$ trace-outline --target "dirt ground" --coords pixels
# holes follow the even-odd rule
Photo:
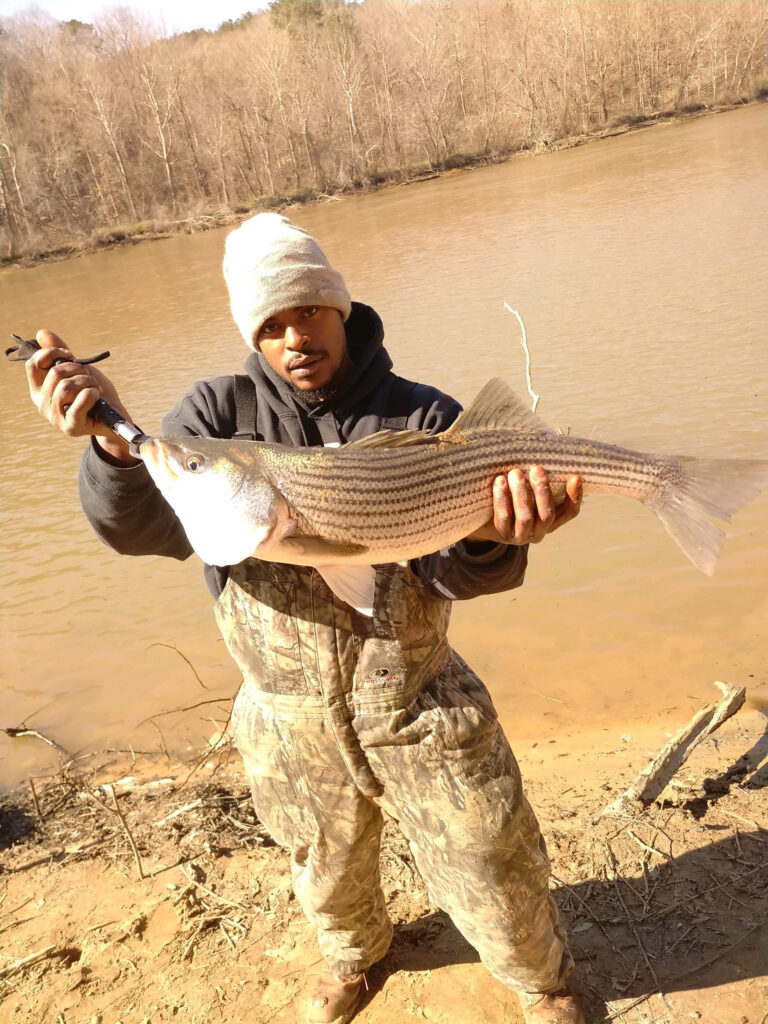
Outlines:
[[[0,1002],[4,1024],[261,1024],[294,1021],[307,976],[322,969],[314,939],[293,898],[285,856],[256,821],[235,755],[226,741],[200,763],[82,761],[1,799],[0,844],[2,855],[0,946]],[[520,758],[530,798],[539,815],[552,859],[554,892],[570,931],[578,982],[590,1024],[614,1020],[628,1024],[765,1024],[768,1019],[768,737],[766,713],[747,707],[700,745],[657,802],[622,817],[598,817],[667,738],[651,747],[626,740],[619,749],[561,749],[544,741]],[[389,954],[369,973],[369,987],[359,1024],[422,1021],[461,1024],[522,1021],[516,997],[490,976],[444,914],[430,904],[404,841],[390,821],[382,861],[383,882],[396,932]]]

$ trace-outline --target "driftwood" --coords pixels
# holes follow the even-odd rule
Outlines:
[[[620,797],[605,808],[601,814],[624,814],[630,809],[633,802],[649,803],[658,797],[675,773],[688,758],[697,745],[739,710],[745,702],[746,689],[734,687],[717,680],[714,684],[724,695],[720,700],[704,708],[660,750]]]
[[[53,944],[36,952],[19,959],[12,963],[5,966],[0,969],[0,979],[4,979],[25,968],[46,959],[66,955],[71,951],[60,949]]]

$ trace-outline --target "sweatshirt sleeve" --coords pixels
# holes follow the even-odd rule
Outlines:
[[[463,600],[487,594],[502,592],[522,585],[527,565],[528,546],[510,546],[491,542],[469,546],[464,540],[434,553],[413,560],[410,567],[429,591],[437,596],[451,600]],[[446,429],[456,420],[462,407],[453,399],[435,390],[419,385],[413,395],[419,402],[418,410],[409,419],[408,426],[436,433]]]
[[[461,541],[437,552],[412,561],[411,568],[430,592],[437,596],[451,600],[463,600],[487,594],[502,592],[522,585],[527,565],[528,546],[512,546],[491,543],[481,546],[477,545],[470,551],[466,542]]]
[[[183,528],[175,513],[155,485],[143,463],[128,467],[115,465],[106,458],[95,439],[91,439],[82,459],[79,481],[80,500],[86,517],[101,540],[119,553],[135,555],[161,555],[185,560],[193,552]],[[217,436],[230,436],[234,429],[234,403],[230,376],[198,383],[162,421],[160,435]]]

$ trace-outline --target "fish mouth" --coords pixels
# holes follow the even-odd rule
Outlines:
[[[166,473],[173,478],[177,478],[184,472],[185,452],[182,447],[166,441],[161,442],[156,438],[151,438],[138,445],[140,457],[150,466],[157,470],[165,469]]]

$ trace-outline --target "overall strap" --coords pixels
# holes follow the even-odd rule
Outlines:
[[[236,439],[255,440],[256,408],[256,388],[251,378],[245,374],[234,374],[233,378],[234,396],[236,416],[236,428],[232,438]]]
[[[410,409],[410,396],[417,386],[415,383],[402,381],[402,384],[408,383],[410,385],[407,389],[401,386],[400,391],[394,404],[396,409],[401,408],[406,411],[401,415],[396,415],[394,408],[392,415],[382,417],[380,429],[401,431],[406,429],[409,417],[407,409]]]

